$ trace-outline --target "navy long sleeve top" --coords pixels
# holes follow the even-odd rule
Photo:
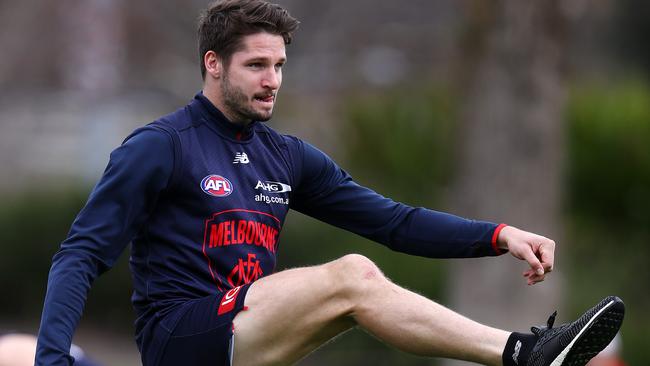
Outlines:
[[[132,242],[130,262],[134,289],[132,300],[136,315],[136,340],[142,348],[141,331],[153,317],[163,315],[176,305],[251,282],[274,272],[281,228],[290,208],[383,244],[394,250],[421,256],[442,258],[499,255],[495,242],[498,230],[496,224],[465,219],[452,215],[398,203],[356,183],[324,153],[298,138],[277,133],[265,124],[256,122],[246,126],[234,125],[200,93],[187,106],[135,131],[112,153],[106,170],[72,225],[69,235],[53,258],[42,315],[36,359],[36,365],[70,365],[73,361],[69,354],[71,339],[82,313],[88,291],[94,279],[112,266],[128,244]]]

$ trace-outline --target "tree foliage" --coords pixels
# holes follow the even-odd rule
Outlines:
[[[646,284],[650,276],[647,261],[650,255],[650,170],[650,89],[645,85],[634,82],[624,82],[617,85],[607,87],[591,85],[574,89],[567,113],[569,136],[569,145],[567,215],[569,226],[569,265],[563,265],[569,271],[570,299],[573,311],[577,313],[602,296],[613,294],[621,296],[627,305],[626,321],[622,329],[623,348],[625,359],[630,365],[645,364],[645,346],[649,337],[650,317],[645,310],[650,308],[650,296]]]

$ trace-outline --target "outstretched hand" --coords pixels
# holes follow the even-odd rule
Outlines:
[[[523,275],[527,280],[528,285],[533,285],[544,280],[547,273],[553,270],[555,246],[555,242],[545,237],[529,232],[524,231],[511,226],[505,226],[499,233],[497,240],[498,247],[502,249],[506,249],[515,257],[519,259],[525,260],[531,268],[523,272]]]

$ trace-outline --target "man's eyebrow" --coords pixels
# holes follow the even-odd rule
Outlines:
[[[257,57],[252,57],[245,60],[245,63],[256,62],[268,62],[272,59],[269,57],[263,56],[259,56]],[[283,63],[287,61],[287,57],[283,57],[278,60],[278,61]]]

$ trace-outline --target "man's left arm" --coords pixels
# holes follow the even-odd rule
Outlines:
[[[484,221],[471,220],[446,213],[423,208],[415,208],[393,201],[365,187],[356,184],[349,175],[335,164],[328,156],[309,144],[299,141],[300,171],[297,188],[292,197],[292,208],[305,214],[386,245],[393,250],[419,256],[438,258],[462,258],[500,255],[509,250],[513,256],[527,261],[532,268],[524,274],[530,284],[543,280],[544,274],[552,269],[554,245],[549,239],[508,226]]]

